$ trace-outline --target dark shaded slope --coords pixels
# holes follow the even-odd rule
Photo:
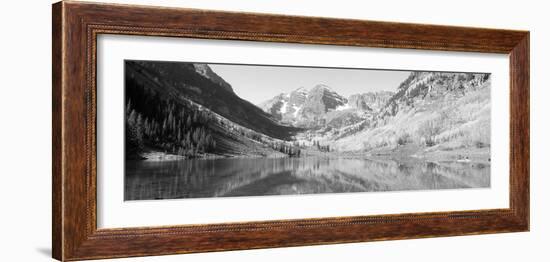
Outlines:
[[[233,122],[253,130],[275,138],[287,140],[297,129],[292,127],[282,126],[278,124],[271,116],[249,102],[238,97],[231,89],[220,83],[219,76],[210,74],[210,76],[202,74],[192,63],[172,62],[134,61],[126,61],[125,66],[126,74],[137,74],[158,86],[158,93],[176,98],[184,99],[188,99],[201,105]],[[201,65],[200,69],[204,69],[205,65]]]
[[[211,112],[201,110],[195,105],[184,99],[178,99],[173,93],[167,92],[153,80],[128,68],[125,75],[126,132],[126,159],[141,159],[141,154],[145,151],[160,151],[190,157],[194,157],[202,153],[211,153],[222,154],[226,152],[224,145],[228,137],[219,132],[219,123]]]
[[[260,136],[259,134],[235,125],[212,111],[193,102],[181,95],[178,91],[164,85],[148,74],[133,67],[127,67],[125,77],[126,129],[126,159],[142,159],[141,153],[151,151],[164,152],[192,158],[197,157],[203,157],[205,153],[220,155],[269,155],[276,151],[252,139]]]

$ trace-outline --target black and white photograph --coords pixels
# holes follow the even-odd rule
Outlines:
[[[2,92],[0,96],[2,163],[2,225],[0,261],[86,261],[285,262],[351,262],[362,260],[385,262],[545,261],[550,240],[549,174],[550,122],[550,90],[546,71],[550,68],[550,33],[548,9],[544,1],[499,2],[466,0],[443,4],[439,1],[318,1],[182,0],[160,1],[132,0],[5,1],[2,10]]]
[[[490,187],[491,111],[491,74],[474,72],[451,72],[311,67],[183,62],[125,60],[125,200],[138,200],[338,193],[481,188]]]

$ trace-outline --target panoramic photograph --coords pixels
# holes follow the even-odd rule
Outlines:
[[[449,72],[258,65],[126,60],[124,65],[125,151],[124,200],[141,200],[283,195],[486,188],[490,187],[491,150],[491,73]]]

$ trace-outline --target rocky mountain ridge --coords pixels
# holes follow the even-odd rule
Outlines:
[[[276,119],[283,123],[303,127],[310,128],[321,127],[330,123],[343,122],[350,122],[338,118],[354,119],[358,120],[366,116],[377,112],[387,103],[394,93],[389,91],[368,92],[360,94],[355,94],[346,98],[336,92],[329,86],[323,84],[319,84],[309,89],[301,87],[288,93],[282,93],[258,105],[261,109],[270,114]]]
[[[434,152],[448,152],[463,151],[464,154],[475,155],[474,152],[485,157],[490,149],[491,85],[490,74],[478,73],[417,72],[413,72],[397,87],[397,91],[367,124],[335,139],[330,136],[326,137],[337,151],[373,151],[385,149],[394,151],[400,148],[409,148],[413,155],[420,156]]]

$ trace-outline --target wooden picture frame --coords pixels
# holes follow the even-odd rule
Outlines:
[[[53,35],[52,58],[53,62],[52,99],[53,208],[52,235],[53,257],[62,261],[247,249],[433,237],[529,231],[529,31],[520,31],[336,19],[212,11],[188,9],[89,3],[64,1],[53,5]],[[111,34],[239,40],[391,48],[494,53],[508,54],[510,59],[510,179],[510,208],[469,211],[442,212],[286,220],[258,222],[188,225],[139,228],[97,229],[96,144],[96,44],[98,34]]]

